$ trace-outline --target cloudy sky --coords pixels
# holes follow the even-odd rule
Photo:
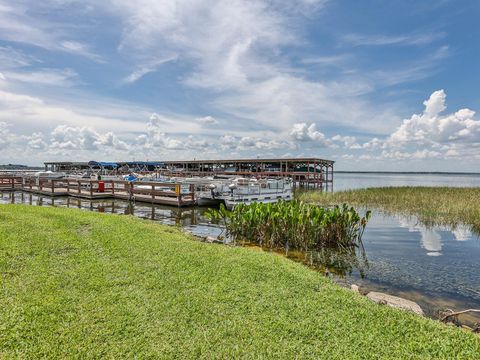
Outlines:
[[[480,2],[476,0],[252,0],[42,0],[0,0],[0,163],[40,164],[47,160],[142,160],[314,156],[336,160],[336,170],[407,170],[480,171],[480,116],[474,112],[480,109],[480,25]]]

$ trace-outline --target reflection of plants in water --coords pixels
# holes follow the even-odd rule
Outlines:
[[[206,215],[215,221],[224,220],[228,235],[234,240],[244,240],[268,248],[288,248],[304,250],[319,250],[329,247],[353,247],[358,246],[370,215],[369,210],[363,218],[354,209],[344,205],[331,208],[325,208],[297,201],[287,202],[281,201],[273,204],[255,203],[249,205],[239,204],[231,211],[226,210],[222,205],[219,210],[209,210]]]
[[[369,267],[368,260],[362,244],[358,247],[354,246],[345,247],[341,246],[336,248],[328,247],[306,253],[306,257],[310,266],[331,272],[339,276],[344,276],[351,275],[355,269],[359,271],[361,277],[364,278]]]

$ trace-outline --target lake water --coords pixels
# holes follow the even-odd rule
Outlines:
[[[469,226],[460,226],[455,229],[437,226],[430,227],[422,224],[417,218],[386,214],[375,210],[363,236],[363,248],[353,253],[339,253],[329,254],[288,252],[285,256],[300,261],[321,271],[329,270],[337,281],[346,285],[355,283],[367,291],[376,290],[403,297],[418,302],[429,316],[435,317],[435,312],[442,309],[449,308],[460,310],[468,308],[480,308],[480,276],[478,272],[478,259],[480,259],[480,240],[478,235],[471,232]],[[114,200],[85,200],[68,197],[64,198],[54,198],[19,192],[0,192],[0,203],[23,203],[38,206],[54,206],[76,208],[93,211],[136,216],[157,221],[164,224],[181,226],[197,235],[217,236],[222,232],[222,228],[214,224],[209,224],[205,214],[206,208],[179,208]],[[430,186],[480,186],[480,175],[442,175],[366,174],[338,173],[335,178],[335,189],[342,189],[381,186],[421,185]],[[327,257],[330,263],[335,262],[335,267],[324,262]],[[472,323],[476,320],[473,316],[469,318]]]
[[[463,187],[480,187],[480,174],[413,174],[391,173],[335,173],[334,176],[333,190],[336,191],[361,188],[376,187],[401,186],[440,186]]]

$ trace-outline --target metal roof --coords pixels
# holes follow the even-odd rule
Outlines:
[[[288,163],[315,163],[329,165],[333,165],[336,161],[312,157],[310,158],[262,158],[240,159],[218,159],[196,160],[179,160],[157,161],[130,161],[108,162],[94,162],[97,163],[110,164],[111,167],[114,163],[119,166],[126,165],[141,165],[158,166],[176,164],[217,164],[228,163],[226,164],[235,163]],[[55,162],[44,162],[45,165],[88,165],[88,162],[78,162],[59,161]]]

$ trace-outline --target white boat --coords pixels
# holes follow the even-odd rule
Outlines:
[[[65,173],[61,172],[43,171],[39,171],[34,174],[34,177],[38,178],[47,179],[60,179],[65,177],[66,175]]]
[[[288,201],[293,200],[293,184],[291,179],[263,179],[259,180],[246,178],[236,178],[231,181],[219,181],[213,182],[205,189],[197,192],[197,203],[201,206],[209,206],[221,203],[224,203],[227,209],[232,209],[236,205],[241,203],[250,204],[254,202],[267,203],[274,203],[281,200]]]

